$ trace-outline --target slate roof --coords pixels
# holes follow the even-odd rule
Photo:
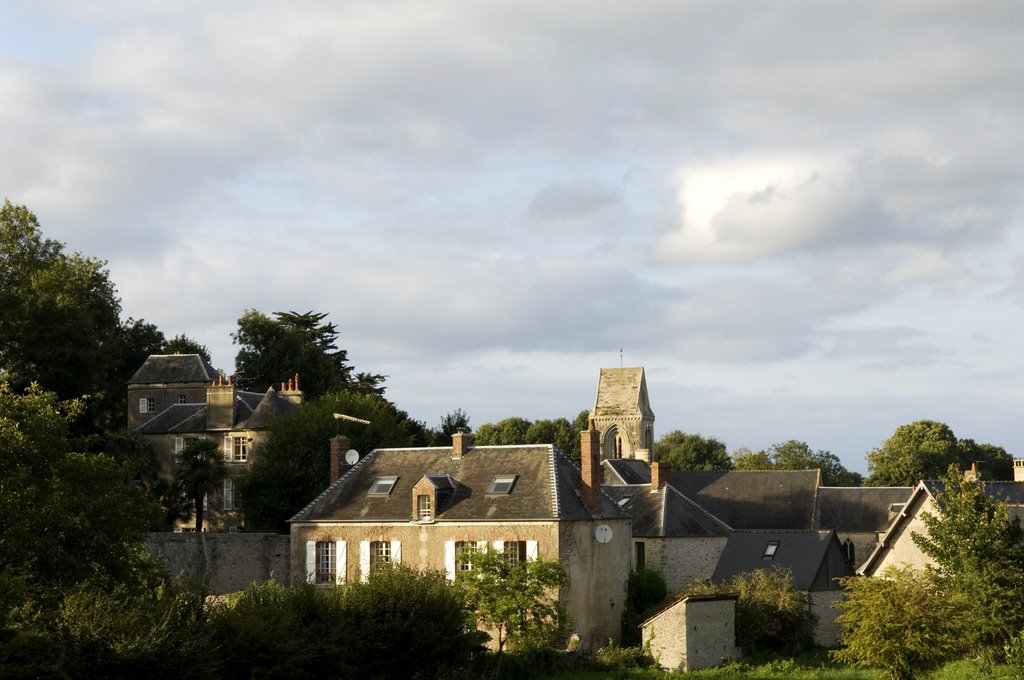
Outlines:
[[[1024,482],[1004,481],[984,481],[981,486],[985,494],[992,499],[1004,503],[1009,506],[1017,506],[1024,505]],[[934,499],[945,490],[944,482],[936,480],[927,480],[922,482]]]
[[[818,491],[815,524],[816,529],[834,529],[841,532],[870,533],[884,530],[890,521],[889,509],[892,505],[905,503],[913,491],[913,487],[820,487]]]
[[[789,569],[792,573],[794,586],[799,590],[807,591],[830,590],[839,589],[833,579],[853,575],[853,568],[846,559],[835,532],[830,530],[815,531],[767,531],[737,532],[730,535],[711,579],[713,583],[723,583],[737,575],[759,569],[781,567]],[[773,558],[764,558],[768,542],[779,542]]]
[[[731,471],[697,472],[679,471],[671,473],[670,484],[681,493],[736,530],[810,530],[814,526],[816,495],[818,490],[819,470],[775,471]]]
[[[654,417],[647,400],[647,391],[644,370],[641,366],[633,368],[600,368],[598,388],[594,407],[591,413],[593,417],[608,416],[634,415],[639,412]]]
[[[580,469],[552,445],[522,445],[518,446],[473,446],[458,460],[452,459],[452,447],[436,447],[393,449],[377,449],[371,452],[293,518],[291,522],[362,522],[409,521],[411,517],[411,494],[413,486],[424,476],[450,476],[456,486],[449,497],[437,510],[434,521],[557,520],[591,520],[580,497],[581,483]],[[517,480],[510,493],[487,494],[492,478],[499,475],[517,475]],[[372,495],[367,493],[375,479],[382,476],[398,476],[390,495]],[[629,517],[609,496],[603,495],[603,516],[612,518]]]
[[[604,485],[650,484],[651,478],[649,465],[645,461],[636,459],[606,459],[601,462],[604,469]]]
[[[210,383],[219,377],[217,370],[199,354],[174,354],[172,355],[150,355],[139,369],[131,377],[128,384],[151,384],[201,382]]]
[[[235,415],[232,429],[264,429],[269,419],[275,416],[292,412],[297,408],[295,404],[280,396],[271,388],[264,394],[235,390]],[[142,434],[197,433],[207,431],[207,403],[174,404],[153,416],[135,430]]]
[[[613,498],[627,512],[632,515],[632,536],[658,537],[723,536],[732,532],[732,528],[669,485],[665,486],[653,493],[649,484],[637,485],[616,485],[603,487],[604,492]]]

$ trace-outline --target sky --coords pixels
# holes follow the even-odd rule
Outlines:
[[[923,419],[945,421],[956,434],[1024,455],[1021,334],[1024,297],[1024,8],[1016,1],[759,2],[461,1],[402,2],[150,0],[6,1],[0,10],[0,195],[35,211],[45,235],[107,262],[127,315],[154,323],[169,337],[183,332],[211,348],[214,365],[231,372],[236,351],[230,336],[244,310],[328,312],[356,370],[387,374],[387,397],[428,426],[460,407],[474,426],[508,417],[569,418],[592,406],[600,367],[645,366],[657,436],[678,428],[756,450],[793,438],[835,454],[853,471],[868,472],[864,456],[903,424]]]

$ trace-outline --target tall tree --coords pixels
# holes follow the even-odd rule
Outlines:
[[[286,521],[325,489],[329,482],[329,461],[330,439],[339,433],[349,437],[351,447],[365,454],[377,447],[427,445],[427,432],[423,426],[382,397],[345,391],[326,395],[318,399],[304,403],[292,414],[277,417],[268,423],[268,439],[253,454],[254,462],[249,471],[239,479],[237,489],[240,505],[245,513],[247,525],[256,528],[287,530]],[[334,419],[334,412],[370,421],[369,425]]]
[[[350,389],[367,394],[383,394],[383,383],[385,376],[365,373],[355,374],[347,362],[347,351],[337,348],[338,331],[334,323],[325,323],[326,313],[275,312],[273,320],[257,310],[249,309],[238,319],[238,329],[231,337],[240,346],[235,362],[237,372],[236,383],[244,389],[262,391],[296,374],[300,375],[301,387],[310,399],[333,391]]]
[[[434,446],[443,446],[450,445],[452,441],[452,435],[458,432],[471,433],[470,420],[468,415],[460,408],[446,414],[442,417],[438,427],[430,432],[430,444]]]
[[[100,586],[113,586],[116,582],[130,585],[150,572],[151,563],[141,544],[159,509],[140,488],[124,484],[125,470],[107,455],[80,454],[71,449],[68,424],[85,409],[79,400],[61,401],[52,393],[33,387],[22,393],[15,392],[5,383],[0,384],[0,580],[13,577],[25,582],[28,594],[49,601],[88,579]]]
[[[943,423],[929,420],[923,420],[899,426],[891,436],[877,448],[867,454],[868,466],[870,474],[865,483],[870,486],[912,486],[924,479],[937,479],[944,474],[950,465],[963,466],[966,461],[965,450],[949,426]]]
[[[928,570],[941,592],[961,594],[968,609],[961,617],[964,637],[972,641],[975,653],[990,659],[1001,659],[1005,643],[1024,627],[1024,606],[1019,599],[1024,587],[1024,532],[1017,518],[1011,517],[1005,503],[986,494],[982,482],[967,479],[958,466],[950,466],[942,480],[943,486],[936,496],[937,512],[921,515],[928,532],[913,535],[914,542],[935,562]]]
[[[194,504],[195,529],[197,533],[201,533],[204,527],[205,507],[207,498],[217,490],[222,483],[227,470],[220,444],[212,439],[201,438],[189,440],[189,445],[183,449],[176,477],[180,482],[187,496]]]
[[[211,362],[211,356],[208,348],[200,343],[196,340],[184,334],[178,334],[166,342],[162,348],[163,353],[168,354],[197,354],[203,357],[207,362]]]
[[[733,469],[733,462],[727,453],[726,444],[713,437],[705,437],[699,434],[689,434],[676,429],[665,434],[655,443],[654,450],[656,460],[669,463],[674,470],[709,471]]]
[[[838,457],[826,450],[813,450],[806,442],[797,440],[788,440],[773,445],[766,450],[754,452],[744,448],[734,452],[735,469],[743,470],[821,470],[821,484],[825,486],[861,486],[862,476],[850,471],[842,465]]]
[[[5,200],[0,210],[0,378],[19,391],[35,381],[64,400],[85,397],[85,411],[71,426],[75,435],[91,435],[95,449],[99,447],[101,430],[115,428],[123,421],[125,410],[125,383],[146,356],[163,345],[163,335],[151,324],[129,318],[122,323],[120,302],[104,261],[65,251],[63,243],[45,238],[35,215],[24,206],[16,206]]]

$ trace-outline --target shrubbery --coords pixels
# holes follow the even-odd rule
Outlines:
[[[658,571],[647,568],[639,568],[631,573],[628,582],[628,592],[626,604],[622,618],[622,642],[623,646],[639,645],[641,641],[640,625],[644,620],[658,611],[664,603],[667,595],[667,587],[664,579]]]

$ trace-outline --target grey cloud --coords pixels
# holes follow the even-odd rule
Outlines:
[[[543,220],[562,221],[585,217],[616,203],[621,199],[618,192],[597,182],[589,181],[578,181],[574,182],[558,182],[548,185],[536,193],[529,207],[530,214]]]

